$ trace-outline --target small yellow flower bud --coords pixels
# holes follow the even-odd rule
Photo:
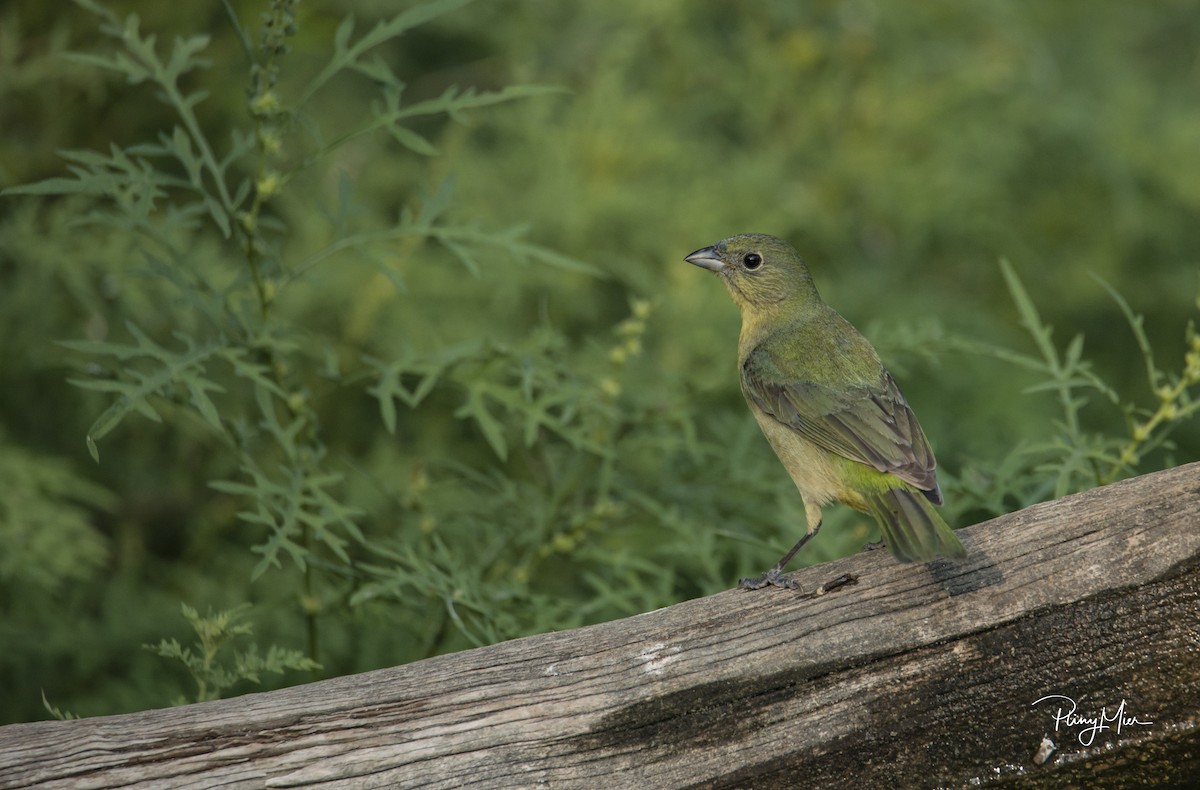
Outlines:
[[[263,130],[259,135],[259,142],[262,149],[268,155],[278,155],[282,149],[282,139],[276,131],[272,129],[270,130]]]
[[[322,609],[320,601],[315,596],[309,595],[300,595],[300,602],[302,610],[308,615],[317,615]]]
[[[622,336],[635,336],[644,333],[644,321],[633,319],[627,319],[617,325],[617,333]]]
[[[256,116],[266,116],[279,112],[281,105],[278,95],[273,91],[267,90],[251,98],[249,105],[251,113]]]
[[[268,199],[278,191],[281,185],[281,181],[277,173],[269,171],[263,174],[256,183],[256,187],[259,197],[264,200]]]
[[[418,496],[425,492],[429,487],[429,478],[423,466],[414,469],[410,476],[410,488],[413,494]]]
[[[1184,374],[1186,379],[1190,382],[1194,382],[1200,378],[1200,352],[1190,351],[1185,355],[1185,367]]]

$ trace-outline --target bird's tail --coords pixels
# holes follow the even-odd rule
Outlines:
[[[917,490],[897,486],[867,497],[867,508],[880,524],[885,544],[896,559],[903,562],[926,561],[942,556],[949,558],[961,558],[966,556],[965,548],[953,531],[934,509],[933,505]]]

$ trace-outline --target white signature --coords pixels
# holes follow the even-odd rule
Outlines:
[[[1071,698],[1064,695],[1052,694],[1041,697],[1031,705],[1036,706],[1043,702],[1054,700],[1060,701],[1060,706],[1053,715],[1055,732],[1059,731],[1060,725],[1069,728],[1079,727],[1078,740],[1084,747],[1090,747],[1099,733],[1111,730],[1120,735],[1122,728],[1153,725],[1153,721],[1143,720],[1126,714],[1126,702],[1123,698],[1113,713],[1109,714],[1106,707],[1102,708],[1098,716],[1085,716],[1077,713],[1077,703]]]

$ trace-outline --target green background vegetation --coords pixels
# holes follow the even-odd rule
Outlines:
[[[393,2],[303,2],[275,57],[262,53],[264,11],[287,27],[286,2],[233,2],[252,57],[224,8],[211,2],[111,3],[120,24],[135,10],[166,67],[177,37],[209,36],[180,51],[179,103],[111,58],[144,38],[106,36],[100,12],[19,0],[0,13],[0,275],[0,722],[43,718],[47,706],[83,716],[119,712],[386,666],[516,636],[620,617],[720,590],[770,565],[803,529],[803,505],[743,406],[733,366],[739,318],[716,279],[680,260],[690,251],[741,231],[786,236],[807,258],[823,295],[875,342],[921,419],[939,458],[949,522],[962,526],[1070,491],[1197,458],[1200,440],[1190,416],[1200,360],[1189,326],[1200,281],[1200,13],[1193,2],[736,2],[720,0],[438,1],[430,20],[374,46],[346,70],[323,72],[338,40],[350,46],[397,12]],[[864,517],[839,509],[802,560],[817,563],[855,550],[874,533]],[[218,179],[197,157],[204,139],[218,158],[240,150]],[[432,112],[389,122],[385,95],[403,81],[398,107]],[[69,173],[60,150],[95,151],[79,179]],[[476,108],[452,84],[484,96],[520,85]]]

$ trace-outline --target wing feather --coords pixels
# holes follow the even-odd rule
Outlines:
[[[935,504],[942,504],[942,498],[936,477],[936,462],[921,427],[891,375],[883,368],[878,380],[869,384],[849,387],[834,387],[814,381],[793,380],[783,376],[768,351],[760,346],[750,353],[743,364],[742,381],[745,396],[767,414],[825,450],[893,475],[917,487]]]

